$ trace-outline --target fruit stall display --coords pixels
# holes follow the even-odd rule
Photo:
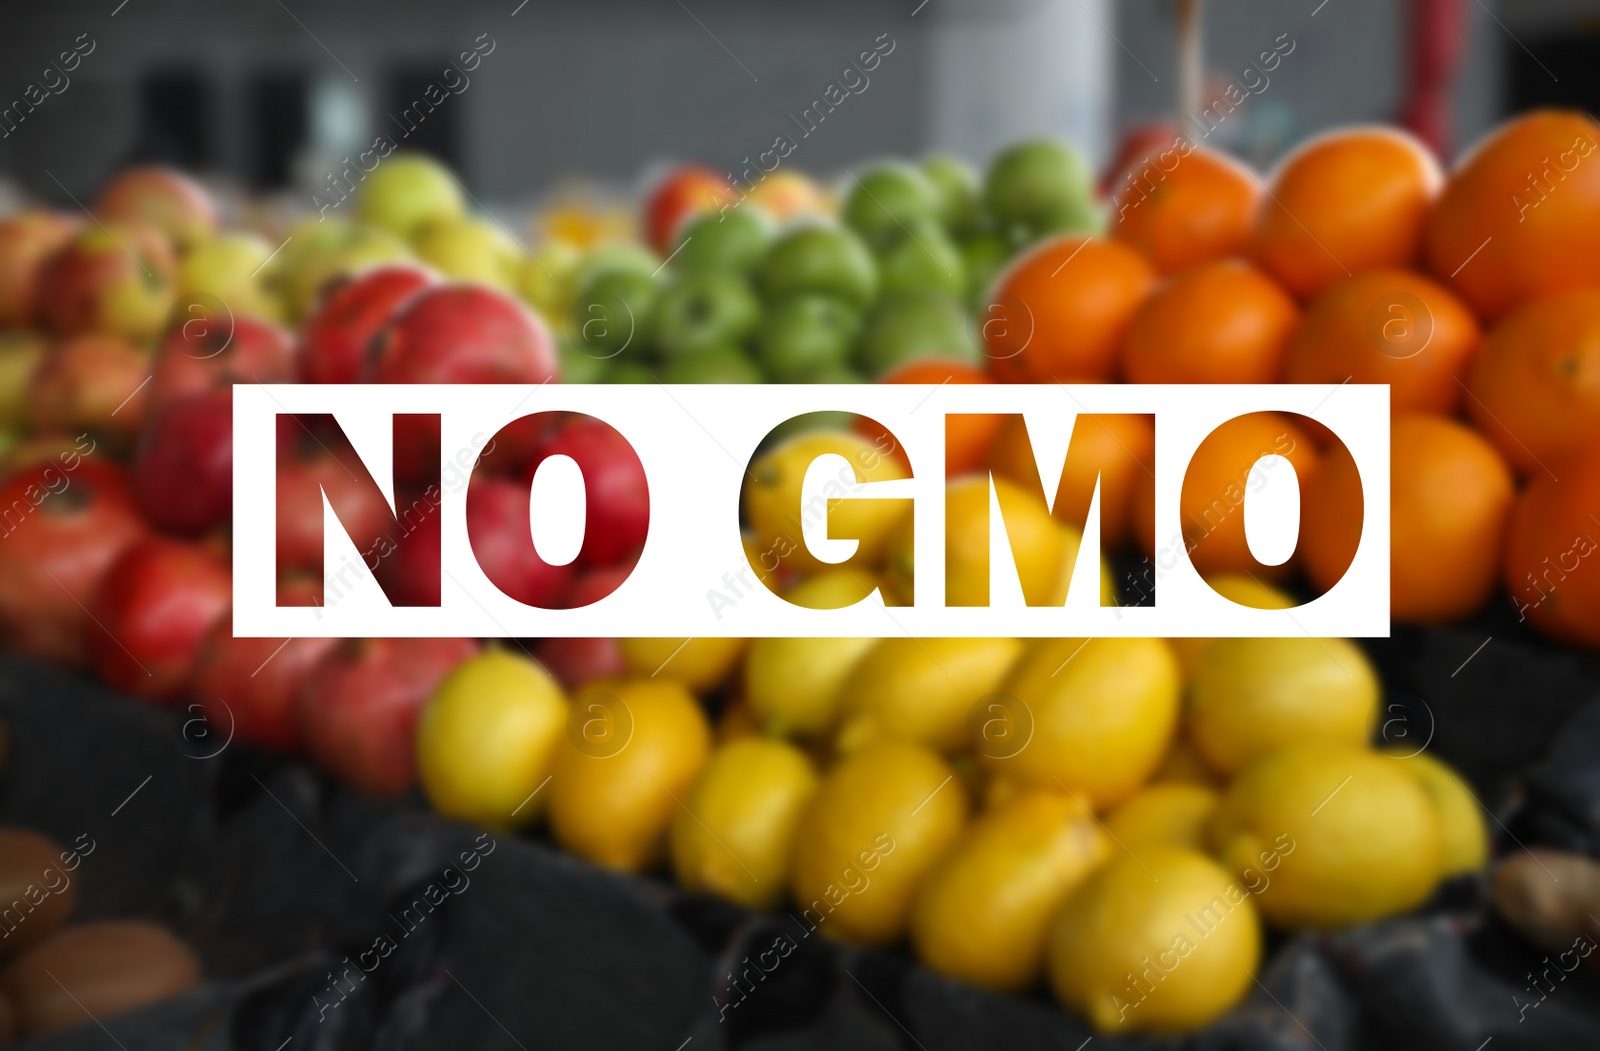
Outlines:
[[[209,995],[269,1048],[362,993],[314,927],[353,934],[332,905],[260,886],[278,850],[298,875],[411,889],[384,869],[496,868],[479,842],[574,909],[588,887],[656,934],[663,909],[715,948],[661,951],[711,986],[685,1025],[710,1042],[761,1016],[768,974],[803,983],[778,1000],[869,1012],[886,986],[926,1047],[982,1017],[1021,1044],[1144,1033],[1199,1047],[1318,1034],[1349,1047],[1354,1017],[1397,1047],[1405,1028],[1368,971],[1418,976],[1456,959],[1444,1007],[1504,989],[1507,1008],[1461,1024],[1439,1007],[1415,1031],[1591,1039],[1582,991],[1560,1001],[1535,961],[1600,937],[1586,925],[1600,835],[1591,764],[1552,739],[1595,740],[1592,650],[1600,640],[1600,304],[1600,176],[1586,163],[1598,128],[1584,115],[1541,111],[1503,126],[1445,173],[1425,149],[1393,129],[1353,128],[1312,140],[1264,176],[1181,138],[1130,156],[1105,198],[1070,147],[1037,141],[1002,152],[981,179],[949,159],[863,167],[828,193],[796,174],[741,190],[694,168],[672,173],[645,196],[640,241],[585,237],[608,224],[546,221],[522,236],[467,207],[456,178],[423,157],[393,157],[363,183],[353,214],[255,230],[224,223],[203,187],[175,172],[141,167],[116,175],[80,218],[39,208],[0,220],[0,419],[6,426],[0,625],[14,653],[92,676],[153,710],[129,714],[70,679],[18,661],[6,696],[11,774],[59,751],[32,691],[60,694],[136,741],[160,718],[178,724],[178,759],[225,762],[226,773],[162,773],[194,790],[161,799],[192,814],[180,858],[135,867],[152,892],[174,879],[203,957],[263,971],[298,952],[319,962]],[[538,383],[563,382],[1389,383],[1392,413],[1394,639],[760,639],[412,640],[234,639],[229,628],[233,383]],[[1148,470],[1154,431],[1131,417],[1081,418],[1060,492],[1100,492],[1103,596],[1147,602],[1159,566],[1180,548],[1234,602],[1280,609],[1335,585],[1361,535],[1360,482],[1342,445],[1311,418],[1255,413],[1221,429],[1199,452],[1181,498],[1182,535],[1158,537]],[[649,502],[634,461],[576,416],[487,450],[466,502],[486,574],[522,601],[587,605],[615,589],[645,538]],[[909,526],[888,503],[854,513],[859,552],[847,570],[818,562],[792,532],[804,472],[818,455],[842,454],[870,481],[908,471],[863,421],[826,420],[759,451],[742,507],[752,574],[794,602],[823,609],[910,589]],[[1025,593],[1060,602],[1081,541],[1069,499],[1040,510],[1038,469],[1018,421],[994,416],[949,436],[948,534],[986,537],[991,476]],[[281,429],[277,535],[281,601],[313,602],[327,492],[351,537],[385,540],[390,508],[354,482],[331,432]],[[589,541],[568,567],[522,560],[531,472],[555,454],[584,468]],[[1288,564],[1264,567],[1245,542],[1243,491],[1252,463],[1270,453],[1290,461],[1303,489],[1301,543]],[[0,1018],[27,1037],[85,1020],[44,1004],[37,975],[90,925],[34,923],[43,940],[4,963]],[[103,973],[108,1013],[193,986],[200,966],[162,929],[137,927],[123,959],[164,958],[140,991]],[[379,1029],[422,1009],[442,947],[406,937]],[[199,877],[221,872],[304,912],[278,933]],[[6,814],[70,841],[69,804],[37,787]],[[988,558],[958,541],[947,566],[951,594],[986,594]],[[420,449],[396,449],[397,498],[436,530],[438,504],[408,487]],[[403,544],[371,559],[385,585],[421,601]],[[1469,932],[1530,972],[1460,962]],[[1533,786],[1516,815],[1471,787]],[[100,895],[91,919],[137,911],[137,896]],[[1485,728],[1523,719],[1490,749],[1451,721]],[[1464,698],[1451,712],[1397,692]],[[1538,882],[1553,867],[1574,874],[1558,892]],[[381,900],[338,900],[364,918]],[[597,918],[591,938],[628,940]],[[502,967],[533,966],[500,945]]]

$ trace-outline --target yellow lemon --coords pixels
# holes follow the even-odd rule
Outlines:
[[[1286,609],[1296,606],[1295,600],[1282,591],[1247,574],[1218,574],[1206,579],[1210,586],[1221,595],[1236,603],[1258,609]],[[1186,675],[1191,674],[1204,650],[1215,640],[1209,637],[1172,638],[1168,642],[1173,648]]]
[[[673,867],[680,884],[691,890],[709,892],[753,908],[770,908],[781,900],[787,885],[789,859],[798,817],[816,789],[818,780],[809,758],[783,741],[746,737],[715,751],[673,821],[671,839]]]
[[[648,680],[602,680],[588,685],[573,699],[572,712],[557,750],[548,793],[549,822],[556,841],[578,856],[607,867],[629,871],[639,871],[658,857],[664,834],[707,758],[711,735],[703,712],[682,684],[666,679]]]
[[[1071,894],[1051,924],[1047,953],[1050,982],[1059,1000],[1082,1014],[1101,1032],[1181,1033],[1198,1028],[1218,1018],[1250,988],[1261,950],[1260,922],[1249,891],[1214,861],[1194,851],[1158,846],[1137,860],[1121,853],[1084,880]]]
[[[496,828],[525,824],[538,814],[541,800],[533,797],[552,770],[553,757],[567,720],[568,706],[559,684],[540,666],[527,658],[500,650],[487,650],[457,666],[439,686],[421,714],[416,732],[419,780],[434,809],[444,815]]]
[[[890,945],[904,934],[915,892],[930,869],[960,834],[969,806],[952,768],[931,750],[903,742],[884,741],[844,759],[827,772],[802,817],[795,839],[791,876],[793,895],[805,923],[835,939],[873,945]]]
[[[1194,744],[1210,765],[1226,775],[1236,774],[1257,758],[1281,747],[1308,742],[1357,745],[1369,743],[1379,708],[1379,679],[1359,647],[1343,639],[1283,638],[1231,638],[1217,640],[1203,652],[1190,684],[1188,726]]]
[[[1386,917],[1424,902],[1441,877],[1444,847],[1440,818],[1427,794],[1397,761],[1362,747],[1316,743],[1281,749],[1252,764],[1231,784],[1214,816],[1210,831],[1211,843],[1227,866],[1253,885],[1262,911],[1273,923],[1286,927],[1335,928]]]
[[[1130,638],[1045,640],[1035,645],[1021,657],[1002,689],[1020,701],[1020,721],[1032,721],[1032,735],[1018,750],[979,748],[980,758],[995,775],[1026,784],[1069,791],[1098,811],[1115,805],[1140,787],[1160,763],[1171,742],[1178,715],[1180,684],[1176,661],[1162,640]]]
[[[1105,819],[1106,829],[1116,842],[1138,857],[1148,848],[1158,846],[1180,847],[1203,852],[1207,849],[1207,826],[1221,798],[1213,788],[1195,784],[1167,783],[1149,785],[1121,804]]]
[[[831,567],[811,554],[803,540],[803,525],[807,522],[826,522],[828,537],[857,539],[858,549],[848,564],[860,568],[877,564],[891,535],[909,506],[906,499],[868,497],[855,491],[860,484],[908,477],[906,469],[897,461],[880,453],[868,439],[848,431],[814,431],[800,434],[752,462],[743,495],[743,504],[758,550],[771,553],[765,565],[769,573],[778,566],[811,574]],[[843,457],[849,465],[827,473],[824,486],[810,506],[802,507],[802,487],[807,473],[815,459],[830,454]]]
[[[760,638],[751,643],[743,672],[747,703],[768,732],[780,735],[816,736],[833,728],[838,713],[840,690],[850,672],[878,640],[852,636],[848,638]],[[849,571],[831,570],[798,584],[785,595],[788,600],[808,608],[823,609],[841,608],[865,598],[876,585],[874,580]]]
[[[987,812],[974,821],[921,887],[913,907],[911,937],[920,960],[936,971],[994,990],[1022,990],[1033,984],[1042,972],[1048,921],[1071,889],[1107,857],[1111,844],[1086,810],[1060,792],[1028,791]]]
[[[1396,748],[1388,753],[1406,773],[1413,777],[1432,801],[1440,818],[1443,843],[1442,876],[1449,877],[1479,871],[1486,865],[1488,854],[1488,838],[1481,805],[1456,772],[1442,761],[1426,753],[1406,754],[1408,749]]]
[[[695,693],[707,692],[727,680],[745,649],[747,639],[697,637],[688,639],[674,638],[623,638],[618,640],[621,655],[630,672],[640,677],[663,678],[681,683]]]
[[[912,741],[946,754],[963,749],[968,741],[968,720],[975,704],[997,690],[1024,647],[1018,640],[1007,638],[960,639],[956,638],[918,639],[899,637],[880,640],[851,672],[841,695],[841,726],[835,743],[841,753],[849,753],[884,738]]]

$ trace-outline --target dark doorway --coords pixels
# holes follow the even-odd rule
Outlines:
[[[292,73],[264,73],[254,78],[249,88],[247,105],[251,138],[247,153],[248,179],[259,189],[278,189],[290,185],[293,161],[305,145],[308,133],[308,90],[305,75]]]

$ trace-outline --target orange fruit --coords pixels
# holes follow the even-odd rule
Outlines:
[[[1164,152],[1152,151],[1124,173],[1114,191],[1111,204],[1111,237],[1140,251],[1164,274],[1197,264],[1243,253],[1248,244],[1262,189],[1251,170],[1220,153],[1195,147],[1182,137]]]
[[[1285,347],[1299,320],[1298,306],[1276,283],[1250,263],[1230,259],[1200,265],[1172,277],[1160,286],[1135,315],[1124,342],[1122,364],[1125,377],[1132,383],[1270,383],[1279,380]]]
[[[1279,163],[1258,213],[1253,240],[1254,257],[1288,289],[1307,300],[1338,279],[1376,269],[1410,266],[1419,256],[1424,221],[1444,179],[1429,149],[1405,132],[1390,128],[1363,127],[1336,131],[1305,143]]]
[[[1155,528],[1153,486],[1136,490],[1132,506],[1132,521],[1135,538],[1154,537],[1153,547],[1147,548],[1162,569],[1169,567],[1171,552],[1185,546],[1199,574],[1208,578],[1217,574],[1246,572],[1266,580],[1284,577],[1293,560],[1272,568],[1259,563],[1250,552],[1244,526],[1244,500],[1250,471],[1255,462],[1266,455],[1281,455],[1293,466],[1302,487],[1313,477],[1321,458],[1306,429],[1282,414],[1258,411],[1228,420],[1201,442],[1188,466],[1180,492],[1181,535],[1159,535]]]
[[[1565,465],[1558,480],[1542,473],[1533,476],[1513,508],[1507,534],[1505,578],[1521,618],[1531,619],[1537,628],[1560,641],[1600,648],[1600,451],[1591,449],[1586,455]]]
[[[1542,110],[1502,125],[1471,150],[1456,167],[1426,223],[1425,252],[1428,268],[1451,284],[1482,317],[1493,320],[1533,298],[1576,289],[1600,287],[1600,182],[1600,156],[1593,155],[1600,130],[1590,118],[1576,111]]]
[[[1600,445],[1600,291],[1579,291],[1533,302],[1513,312],[1491,331],[1470,371],[1468,409],[1476,425],[1496,444],[1508,461],[1523,475],[1561,472],[1556,462],[1575,452]]]
[[[981,466],[993,438],[1001,423],[1002,417],[994,414],[964,414],[946,419],[946,478],[974,471]],[[902,366],[881,377],[878,382],[908,384],[986,384],[992,382],[989,376],[980,369],[961,361],[935,358],[918,360]],[[864,419],[857,424],[857,431],[875,439],[881,432],[875,423]],[[903,464],[909,465],[903,449],[897,448],[890,454]]]
[[[1052,505],[1053,516],[1078,530],[1087,524],[1074,520],[1073,508],[1087,509],[1089,497],[1097,480],[1101,489],[1101,545],[1109,550],[1123,546],[1130,535],[1131,510],[1136,489],[1149,489],[1153,500],[1154,422],[1150,414],[1079,414],[1075,421],[1061,478],[1051,496],[1061,495]],[[1004,415],[987,454],[987,465],[997,476],[1031,488],[1038,476],[1037,461],[1021,414]]]
[[[1482,338],[1477,321],[1465,304],[1440,284],[1410,272],[1385,269],[1342,279],[1330,286],[1309,305],[1302,324],[1288,345],[1285,379],[1291,383],[1388,383],[1392,414],[1421,411],[1448,414],[1459,404],[1468,361]]]
[[[1480,609],[1495,589],[1506,525],[1516,491],[1511,473],[1490,442],[1466,427],[1447,418],[1425,415],[1396,416],[1391,428],[1391,612],[1394,619],[1417,623],[1443,623],[1463,619]],[[1359,475],[1347,449],[1341,445],[1329,452],[1306,492],[1302,523],[1301,553],[1308,578],[1325,592],[1342,576],[1361,534],[1362,493]]]
[[[1120,243],[1066,234],[1035,246],[1001,274],[979,323],[990,374],[1002,382],[1104,382],[1111,377],[1119,347],[1133,315],[1157,283],[1154,269],[1140,254]]]

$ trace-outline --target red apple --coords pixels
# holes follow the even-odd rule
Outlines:
[[[0,488],[0,626],[11,647],[31,656],[68,665],[82,664],[85,654],[86,608],[113,562],[132,544],[147,534],[122,470],[104,458],[90,459],[73,451],[53,454],[10,475]]]
[[[361,376],[373,338],[406,300],[421,289],[437,282],[432,272],[420,267],[407,265],[378,266],[335,287],[307,321],[301,339],[298,366],[302,383],[356,383]]]
[[[231,576],[228,567],[209,550],[198,545],[152,536],[128,547],[105,574],[89,608],[94,617],[85,630],[91,666],[110,688],[153,701],[170,701],[180,696],[189,687],[200,646],[215,624],[226,617],[231,603]]]
[[[374,574],[394,605],[435,606],[440,604],[442,577],[440,566],[441,513],[438,490],[406,494],[401,500],[402,511],[397,532],[401,538],[416,533],[418,542],[380,545],[380,556]]]
[[[408,790],[416,780],[415,733],[419,713],[440,682],[457,665],[478,651],[477,642],[467,639],[406,639],[343,640],[316,667],[299,695],[298,710],[307,750],[322,767],[356,789],[377,796],[395,796]]]
[[[622,676],[628,672],[617,638],[601,638],[553,638],[544,640],[535,647],[534,656],[549,671],[558,678],[570,693],[591,681]],[[631,567],[609,567],[581,573],[569,591],[563,604],[567,608],[577,608],[594,603],[614,592],[629,575]]]
[[[150,362],[128,341],[110,336],[90,334],[67,339],[48,352],[29,382],[29,411],[34,427],[40,431],[93,432],[123,444],[138,433],[144,418]]]
[[[487,287],[448,283],[418,292],[377,336],[364,378],[375,383],[453,383],[540,384],[556,379],[558,367],[551,335],[537,315],[511,296]],[[397,439],[394,454],[397,476],[404,481],[420,483],[429,480],[437,464],[438,450],[430,443]]]
[[[77,229],[77,223],[64,215],[38,208],[17,213],[0,222],[0,326],[23,327],[37,323],[41,317],[39,290],[42,273],[51,258],[70,241]]]
[[[573,577],[573,567],[551,565],[538,554],[532,542],[529,488],[527,484],[494,478],[480,478],[469,484],[466,513],[467,532],[474,555],[485,575],[498,589],[519,602],[542,608],[561,608]]]
[[[235,638],[228,618],[216,622],[202,648],[194,676],[194,693],[203,708],[208,728],[222,738],[231,730],[236,739],[259,746],[289,752],[298,751],[303,743],[297,703],[301,690],[321,660],[337,645],[337,640],[325,638]],[[291,604],[311,604],[308,600],[315,587],[307,580],[285,582],[282,591],[291,596]]]
[[[657,183],[647,196],[644,214],[644,225],[649,244],[656,252],[665,255],[671,252],[673,236],[681,224],[689,217],[713,210],[738,199],[724,178],[708,169],[696,167],[681,167],[671,172]]]
[[[141,166],[124,169],[104,187],[91,210],[103,222],[141,221],[162,232],[180,252],[214,235],[219,225],[216,206],[209,192],[193,179],[174,169],[156,166]]]
[[[98,332],[138,341],[156,334],[164,325],[174,297],[174,255],[165,237],[150,225],[131,223],[95,224],[85,226],[54,256],[41,277],[40,295],[48,324],[60,334]]]
[[[233,491],[232,390],[227,388],[202,391],[157,413],[141,438],[134,465],[134,485],[142,511],[157,528],[184,535],[198,535],[225,523],[231,516]]]
[[[529,485],[539,464],[548,456],[564,455],[574,459],[583,474],[586,506],[586,532],[578,561],[587,566],[609,566],[627,561],[631,567],[645,541],[649,523],[649,494],[645,472],[634,448],[619,432],[601,420],[575,413],[545,446],[523,477]]]
[[[149,393],[149,410],[152,414],[202,391],[220,388],[229,389],[233,383],[291,383],[295,377],[295,354],[290,335],[276,325],[244,315],[214,317],[207,314],[191,317],[170,329],[156,351]]]
[[[337,459],[321,450],[305,458],[283,461],[278,465],[276,527],[277,571],[281,574],[297,571],[318,573],[322,570],[324,545],[324,490],[342,525],[365,561],[376,540],[389,531],[393,523],[390,508],[377,487],[364,485]]]

